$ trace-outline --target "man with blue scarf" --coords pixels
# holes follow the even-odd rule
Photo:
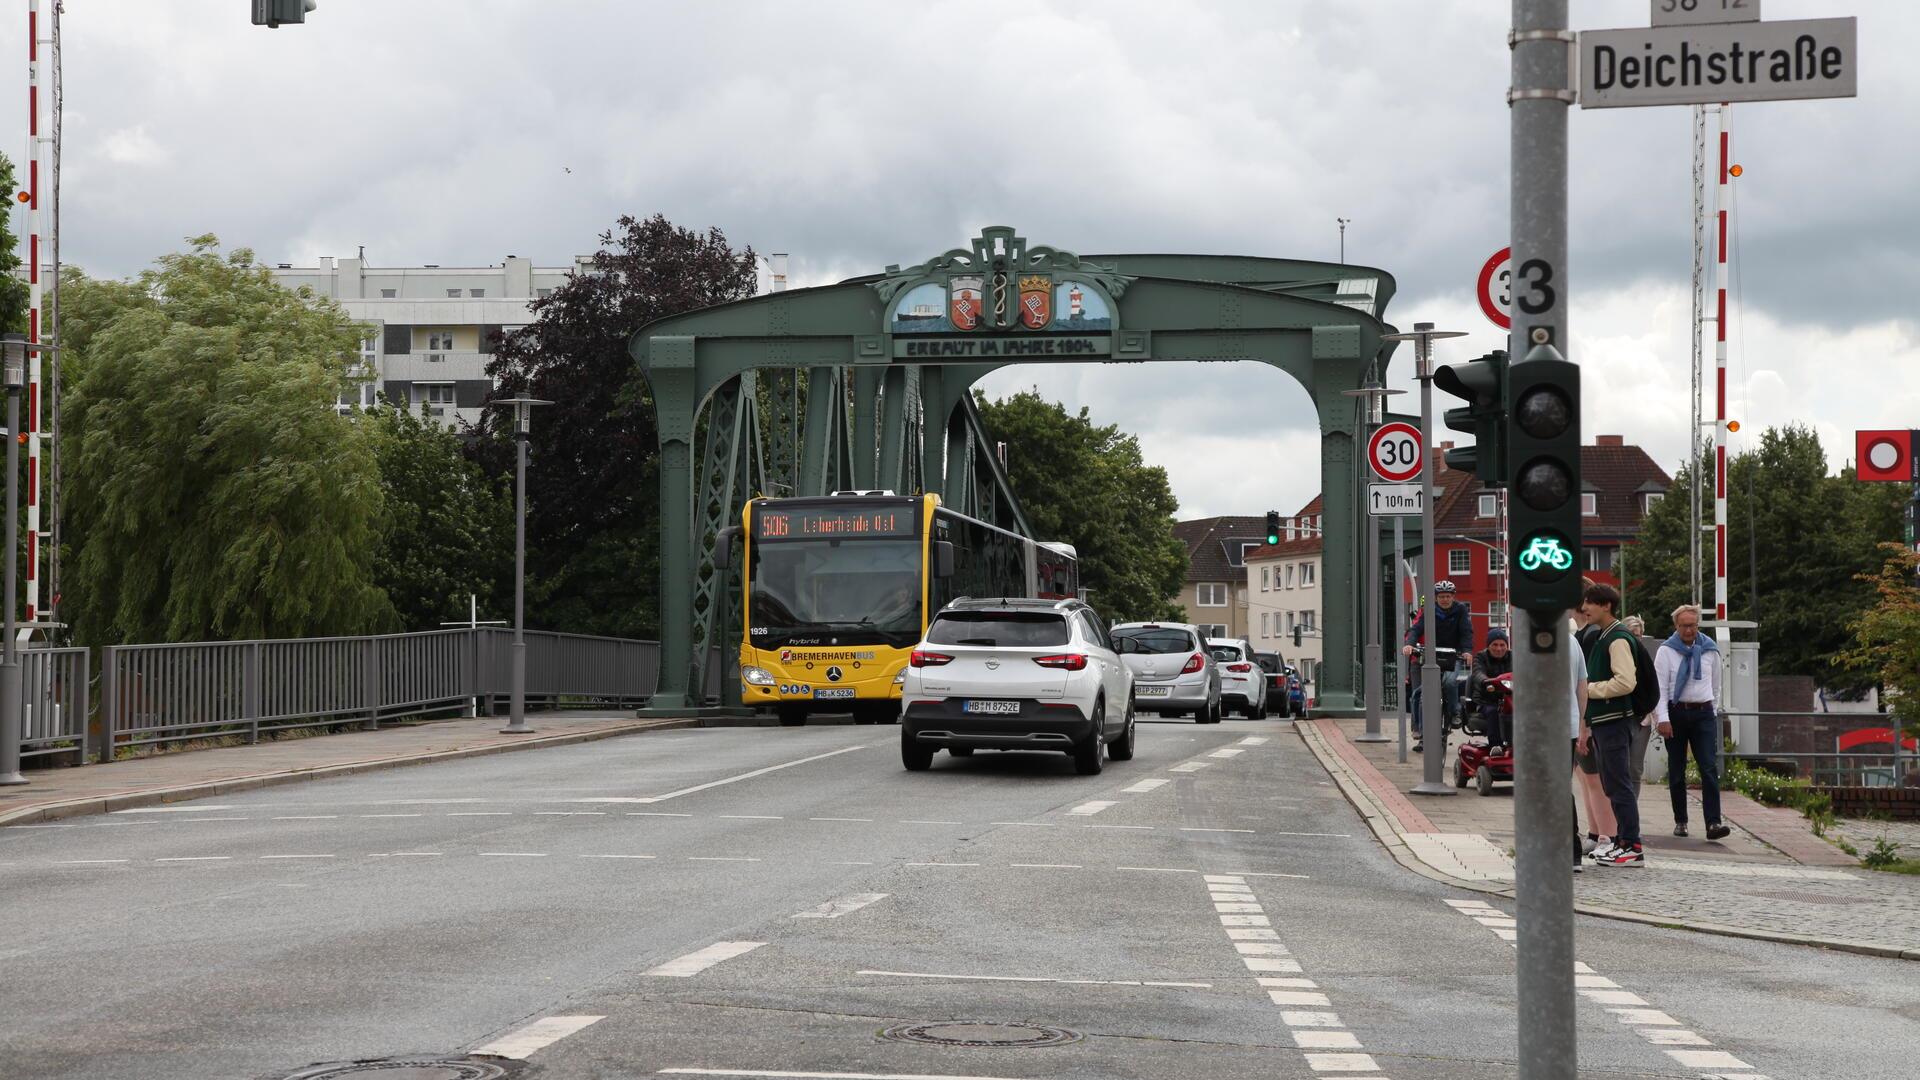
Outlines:
[[[1709,840],[1720,840],[1731,832],[1721,819],[1718,761],[1721,734],[1717,706],[1722,680],[1722,659],[1713,640],[1699,631],[1701,611],[1693,605],[1684,605],[1673,612],[1675,633],[1661,645],[1654,660],[1661,693],[1654,714],[1657,733],[1664,738],[1669,757],[1669,787],[1677,836],[1687,836],[1688,808],[1686,778],[1687,752],[1691,748],[1702,779],[1701,798]]]

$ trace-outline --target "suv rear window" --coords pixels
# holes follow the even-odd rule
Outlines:
[[[928,629],[927,640],[930,644],[1002,647],[1039,647],[1065,645],[1070,641],[1067,621],[1059,614],[1042,612],[961,611],[940,613]]]
[[[1278,656],[1271,653],[1263,653],[1255,652],[1255,658],[1264,671],[1271,674],[1281,673],[1282,665]]]
[[[1242,650],[1238,645],[1228,644],[1209,644],[1209,651],[1213,658],[1218,661],[1228,662],[1239,661],[1243,659]]]
[[[1111,635],[1116,639],[1127,639],[1134,643],[1129,651],[1141,654],[1167,654],[1194,652],[1196,645],[1190,632],[1178,629],[1133,627],[1115,629]]]

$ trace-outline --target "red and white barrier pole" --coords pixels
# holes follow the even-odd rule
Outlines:
[[[43,319],[42,241],[44,216],[40,188],[45,156],[41,125],[43,77],[40,0],[28,0],[29,42],[29,165],[27,189],[29,216],[29,274],[28,379],[22,428],[27,437],[25,572],[24,609],[26,622],[36,621],[40,609],[41,465],[42,438],[40,406],[43,364],[41,351],[30,346],[40,344]],[[17,439],[20,432],[8,433]]]
[[[1723,103],[1718,111],[1718,176],[1715,198],[1717,230],[1715,275],[1716,279],[1716,404],[1714,433],[1714,619],[1723,624],[1728,618],[1727,374],[1728,306],[1727,302],[1730,201],[1730,107]],[[1730,639],[1730,631],[1724,624],[1714,627],[1716,641],[1724,653]]]

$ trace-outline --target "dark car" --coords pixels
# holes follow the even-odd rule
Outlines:
[[[1293,715],[1295,708],[1288,673],[1291,669],[1286,665],[1282,656],[1274,652],[1256,652],[1253,656],[1265,674],[1267,687],[1266,698],[1268,711],[1283,719]]]

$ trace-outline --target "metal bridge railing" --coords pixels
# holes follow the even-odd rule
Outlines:
[[[29,648],[20,650],[23,730],[22,757],[79,750],[84,758],[88,748],[88,719],[90,711],[90,654],[87,648]]]
[[[215,736],[242,735],[251,744],[264,732],[362,721],[374,728],[384,718],[466,708],[507,695],[512,632],[492,627],[350,637],[114,646],[102,648],[99,761],[111,761],[114,748],[153,745]],[[651,696],[658,682],[658,642],[528,631],[528,696],[551,704],[568,697],[635,703]],[[41,754],[79,742],[91,757],[97,749],[86,744],[86,649],[24,651],[23,659],[44,654],[49,674],[38,679],[32,666],[24,672],[31,711],[36,691],[50,695],[39,715],[52,717],[56,732],[41,733],[29,711],[29,740]],[[68,653],[78,653],[77,710],[55,708],[74,681]]]

